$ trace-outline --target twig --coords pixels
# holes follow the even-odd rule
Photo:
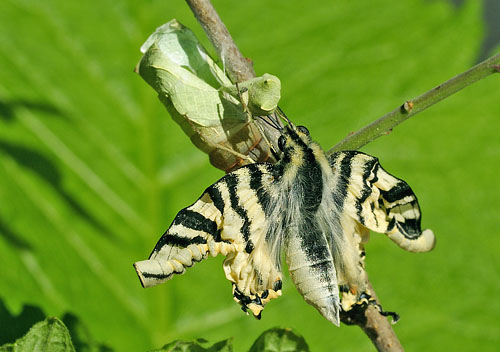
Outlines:
[[[223,22],[221,20],[215,9],[209,0],[186,0],[186,1],[199,22],[222,60],[231,80],[235,83],[244,81],[255,77],[252,63],[243,57]]]
[[[356,132],[350,135],[330,149],[327,153],[343,150],[356,150],[366,144],[383,135],[385,135],[402,122],[449,96],[455,93],[477,81],[482,79],[494,73],[500,72],[500,54],[497,54],[471,68],[412,100],[406,102],[402,105]]]
[[[360,327],[371,340],[379,352],[380,351],[384,351],[399,352],[404,350],[392,327],[388,322],[387,318],[381,314],[376,308],[370,305],[365,312],[366,321],[362,324],[357,323]],[[379,302],[378,298],[369,280],[368,282],[368,290],[376,301]]]
[[[252,67],[251,61],[244,58],[233,41],[227,29],[216,12],[209,0],[186,0],[198,21],[202,26],[218,53],[224,60],[225,67],[231,79],[235,82],[239,82],[256,76]],[[387,318],[383,316],[375,308],[369,307],[363,313],[362,319],[351,321],[349,322],[359,325],[372,341],[379,351],[389,351],[393,352],[404,351]],[[370,282],[367,282],[371,290],[370,294],[376,299],[376,295]],[[277,143],[276,139],[270,142]]]

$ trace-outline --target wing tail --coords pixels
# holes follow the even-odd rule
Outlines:
[[[431,229],[427,229],[422,231],[418,237],[411,238],[404,235],[400,231],[396,231],[387,234],[389,238],[393,241],[400,247],[410,252],[426,252],[432,250],[435,246],[435,238],[434,234]]]

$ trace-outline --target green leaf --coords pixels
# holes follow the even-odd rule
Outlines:
[[[296,333],[291,329],[273,328],[262,333],[252,346],[249,352],[308,352],[309,348],[304,338]]]
[[[232,339],[223,340],[216,343],[211,346],[204,347],[207,345],[207,341],[202,339],[198,339],[194,341],[187,341],[177,340],[170,343],[157,350],[153,350],[150,352],[233,352]]]
[[[0,351],[25,352],[41,351],[60,352],[75,352],[69,332],[63,323],[59,319],[55,318],[49,318],[34,325],[25,336],[16,341],[15,343],[6,345],[0,347]]]
[[[238,101],[230,95],[223,96],[220,91],[212,87],[190,72],[169,59],[160,49],[156,44],[151,45],[141,61],[139,68],[139,73],[159,94],[161,99],[169,99],[180,116],[204,127],[212,127],[220,125],[222,120],[227,121],[235,120],[241,123],[246,122],[246,117]]]
[[[239,92],[222,70],[216,64],[198,41],[193,32],[174,19],[156,29],[142,46],[141,50],[144,54],[138,66],[138,72],[144,80],[150,84],[158,93],[160,98],[174,118],[181,126],[187,124],[183,120],[205,127],[216,127],[230,123],[247,123],[247,116],[238,100],[244,92]],[[239,83],[239,88],[245,90],[246,104],[253,115],[267,115],[273,112],[279,102],[281,85],[278,78],[267,73],[262,76]]]

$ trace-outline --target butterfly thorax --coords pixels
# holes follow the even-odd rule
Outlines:
[[[322,200],[323,194],[323,172],[329,172],[328,163],[323,151],[316,143],[312,141],[308,134],[302,132],[293,127],[287,126],[281,136],[282,140],[283,156],[277,165],[275,173],[276,180],[282,184],[282,188],[286,188],[289,192],[285,193],[291,198],[290,201],[300,203],[301,212],[303,216],[316,212]],[[325,170],[323,170],[320,160],[324,159]]]

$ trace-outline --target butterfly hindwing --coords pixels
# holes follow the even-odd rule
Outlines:
[[[233,297],[242,306],[243,310],[250,310],[257,318],[267,302],[281,295],[282,276],[280,269],[279,256],[273,255],[273,250],[280,251],[281,240],[277,242],[277,247],[272,248],[272,241],[266,237],[272,220],[266,211],[272,198],[274,165],[269,164],[252,164],[241,168],[225,176],[223,183],[216,185],[219,188],[228,190],[221,193],[229,199],[224,211],[224,225],[221,238],[228,238],[241,234],[244,245],[236,251],[227,255],[223,265],[226,276],[233,284]],[[238,225],[232,227],[230,234],[226,228],[233,222]]]

